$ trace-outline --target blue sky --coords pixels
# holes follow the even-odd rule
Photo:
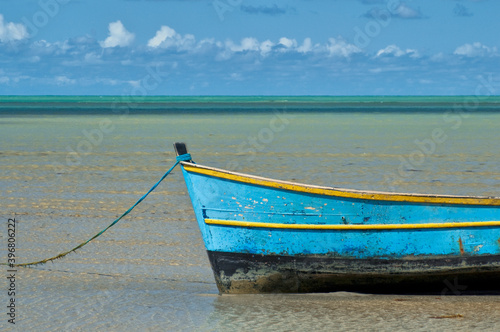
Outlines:
[[[37,0],[0,0],[0,95],[7,95],[224,95],[452,95],[499,94],[500,88],[500,0],[317,0],[265,1],[235,0]]]

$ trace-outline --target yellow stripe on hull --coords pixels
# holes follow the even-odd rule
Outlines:
[[[417,229],[429,229],[452,228],[486,227],[500,227],[500,221],[465,222],[432,223],[420,224],[383,224],[361,225],[351,225],[347,224],[337,225],[304,224],[267,223],[229,220],[209,219],[205,219],[205,223],[210,225],[229,226],[239,227],[260,228],[288,229],[309,230],[394,230]]]
[[[182,165],[186,171],[210,176],[249,184],[287,190],[311,194],[315,194],[345,198],[385,201],[419,203],[442,204],[471,205],[496,206],[500,206],[500,198],[496,197],[451,196],[447,196],[412,194],[377,192],[350,190],[309,185],[276,180],[255,176],[233,172],[183,162]]]

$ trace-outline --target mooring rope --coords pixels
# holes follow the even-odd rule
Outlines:
[[[8,265],[12,267],[29,266],[44,264],[51,261],[62,258],[69,254],[69,253],[74,252],[87,244],[101,235],[114,225],[118,223],[121,219],[127,215],[149,195],[171,172],[181,161],[187,161],[191,160],[191,154],[183,154],[176,157],[176,161],[174,165],[164,174],[156,184],[133,205],[125,212],[108,226],[104,229],[86,241],[81,243],[75,247],[71,249],[56,256],[38,261],[27,263],[14,264],[0,263],[0,265]]]

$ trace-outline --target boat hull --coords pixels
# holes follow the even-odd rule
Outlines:
[[[430,294],[447,295],[480,294],[484,293],[499,294],[500,266],[500,256],[458,257],[446,257],[395,259],[349,259],[316,255],[289,256],[234,253],[208,251],[208,255],[220,293],[239,294],[262,293],[303,293],[345,291],[388,294]]]
[[[314,292],[353,291],[376,293],[454,293],[479,290],[500,291],[500,245],[500,198],[441,196],[356,191],[304,185],[251,176],[183,162],[182,168],[195,213],[220,293]]]

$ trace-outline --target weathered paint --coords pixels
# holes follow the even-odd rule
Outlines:
[[[365,290],[371,286],[395,283],[410,291],[423,288],[426,283],[435,285],[447,278],[458,277],[484,285],[492,285],[484,281],[500,277],[500,198],[401,194],[367,192],[312,186],[256,177],[183,162],[183,172],[199,226],[209,255],[219,289],[223,292],[323,291],[346,288],[355,291],[356,285]],[[348,287],[350,278],[357,281]]]
[[[394,193],[370,191],[365,191],[316,186],[271,179],[239,173],[227,171],[210,167],[197,167],[201,165],[183,163],[184,168],[188,171],[217,177],[223,179],[233,180],[238,182],[252,184],[281,189],[285,189],[298,192],[317,194],[347,198],[354,198],[372,200],[396,202],[431,203],[435,204],[469,204],[500,206],[500,197],[484,197],[462,196],[440,195],[431,195]]]
[[[463,255],[465,254],[464,246],[463,245],[462,240],[460,237],[458,241],[459,244],[460,254]],[[475,249],[474,251],[476,251]]]
[[[240,253],[209,252],[208,256],[215,275],[216,282],[221,293],[263,293],[276,292],[287,293],[349,291],[373,293],[399,293],[456,294],[473,294],[483,290],[492,293],[500,293],[498,282],[500,275],[498,263],[500,256],[437,257],[427,258],[409,257],[405,259],[353,259],[313,255],[282,256],[270,255],[256,255]],[[460,285],[459,289],[450,289],[450,285]]]

